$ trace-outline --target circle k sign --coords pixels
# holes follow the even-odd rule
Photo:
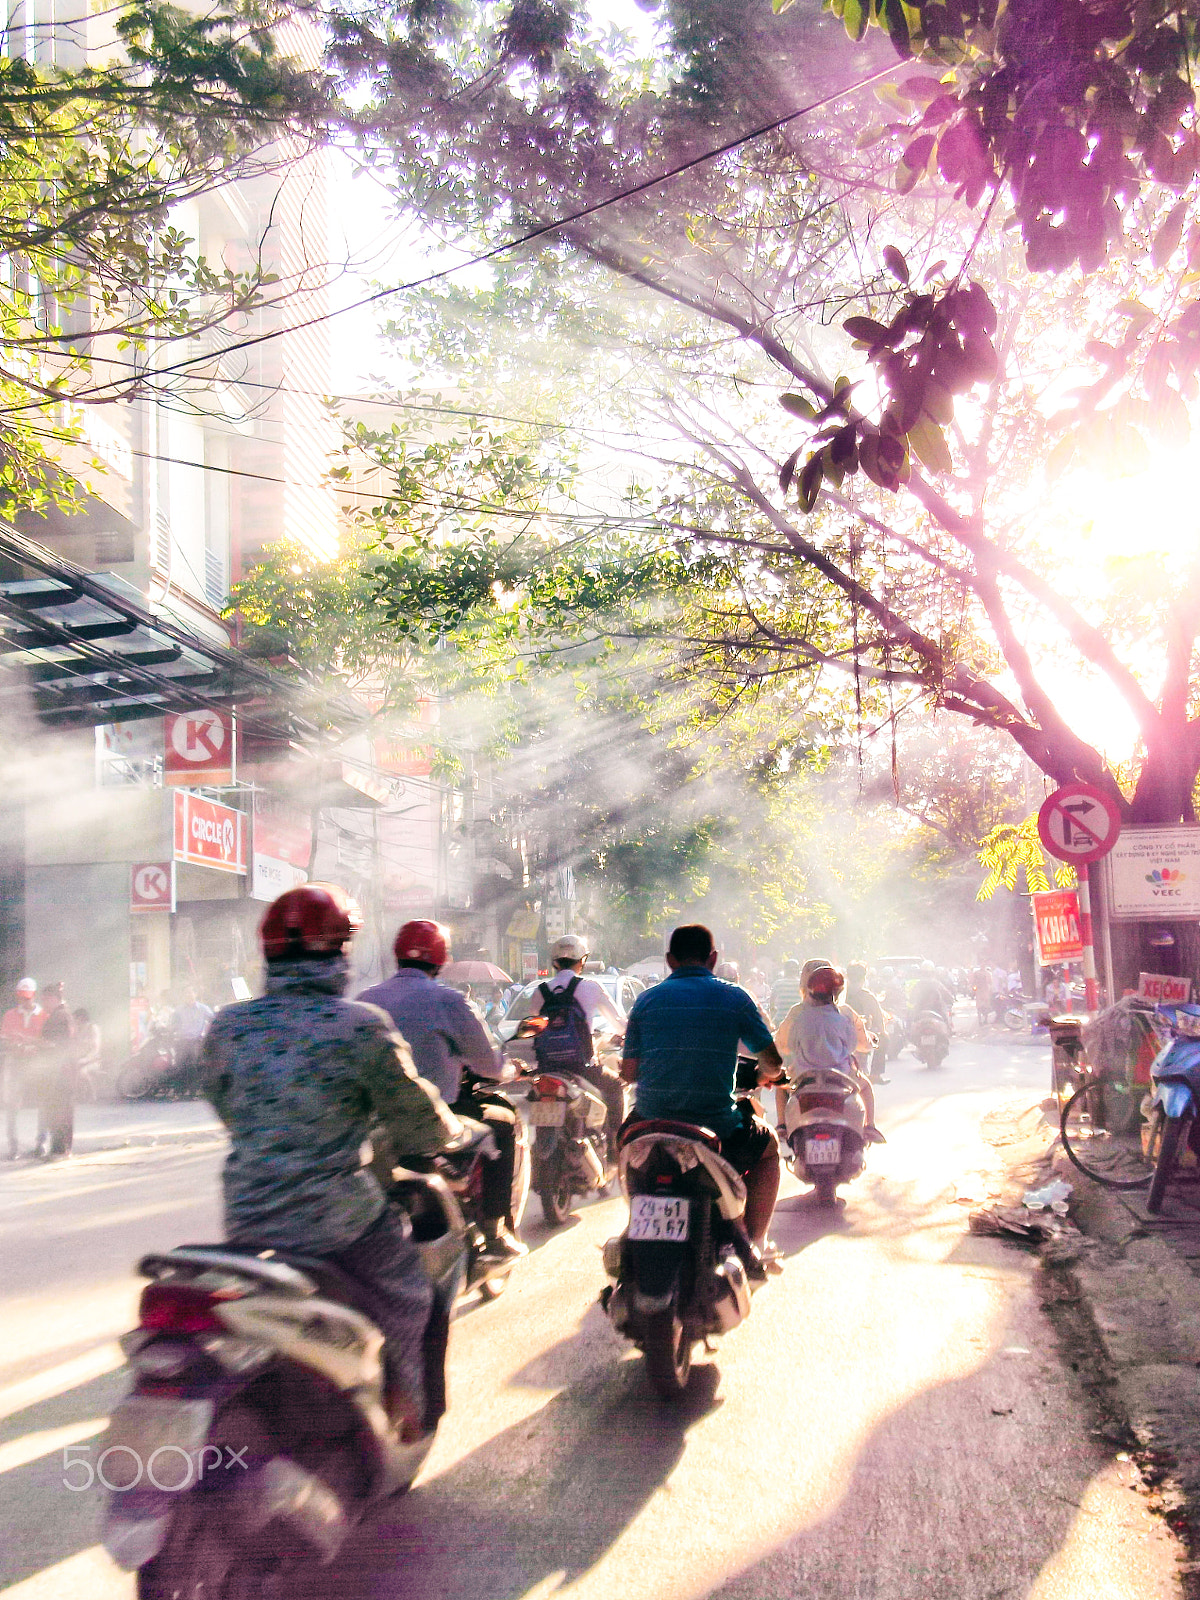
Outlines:
[[[161,862],[134,864],[131,868],[130,891],[130,909],[134,911],[174,910],[174,883],[173,862]]]
[[[232,719],[215,710],[203,709],[192,712],[166,715],[164,726],[164,770],[173,782],[221,781],[232,774],[233,726]]]
[[[1121,829],[1120,813],[1112,798],[1099,789],[1088,784],[1078,783],[1065,786],[1051,795],[1041,807],[1038,818],[1038,830],[1042,843],[1051,854],[1072,864],[1083,865],[1102,858],[1112,850]]]

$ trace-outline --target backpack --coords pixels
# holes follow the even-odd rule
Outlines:
[[[577,973],[565,988],[557,991],[544,982],[539,986],[542,1002],[542,1013],[548,1024],[533,1039],[533,1050],[539,1069],[547,1071],[578,1072],[591,1064],[594,1054],[592,1033],[585,1013],[574,994],[581,980]]]

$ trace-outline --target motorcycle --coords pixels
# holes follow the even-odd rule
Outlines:
[[[928,1068],[940,1067],[948,1054],[950,1043],[950,1030],[945,1018],[937,1011],[921,1011],[911,1024],[911,1041],[918,1059]]]
[[[813,1186],[819,1205],[831,1208],[836,1202],[836,1187],[859,1176],[864,1169],[866,1111],[852,1076],[832,1068],[804,1069],[790,1086],[785,1112],[788,1163],[795,1175]]]
[[[690,1379],[694,1346],[740,1325],[750,1310],[750,1288],[741,1254],[746,1244],[739,1230],[747,1193],[742,1179],[720,1154],[718,1139],[708,1130],[685,1123],[655,1119],[631,1125],[623,1138],[620,1159],[621,1184],[630,1204],[626,1231],[604,1243],[602,1263],[611,1282],[601,1291],[600,1301],[614,1328],[641,1349],[650,1381],[660,1398],[675,1399],[684,1392]]]
[[[172,1026],[167,1022],[153,1021],[147,1039],[128,1059],[118,1071],[115,1086],[118,1097],[127,1100],[171,1099],[182,1096],[187,1092],[177,1075],[177,1048]]]
[[[498,1298],[505,1289],[514,1261],[498,1262],[486,1258],[486,1242],[482,1227],[483,1159],[485,1153],[482,1143],[479,1148],[464,1155],[450,1154],[435,1158],[436,1165],[446,1178],[464,1214],[467,1226],[468,1264],[465,1288],[477,1288],[482,1298],[489,1301]],[[515,1159],[509,1221],[513,1233],[518,1235],[528,1200],[531,1182],[531,1155],[528,1133],[523,1118],[517,1113],[515,1117]],[[470,1085],[473,1099],[483,1105],[491,1104],[515,1112],[513,1102],[502,1092],[486,1085],[488,1081],[465,1072],[464,1079]]]
[[[390,1197],[407,1210],[435,1302],[425,1336],[426,1428],[408,1442],[385,1411],[382,1342],[369,1291],[327,1261],[297,1253],[222,1245],[189,1246],[143,1258],[138,1271],[150,1280],[141,1297],[138,1327],[122,1341],[135,1382],[115,1411],[100,1446],[101,1481],[109,1492],[102,1542],[118,1566],[137,1573],[138,1600],[200,1600],[236,1594],[250,1600],[284,1595],[315,1566],[330,1562],[367,1509],[410,1486],[430,1450],[445,1400],[444,1359],[453,1304],[463,1285],[467,1263],[467,1226],[454,1196],[440,1176],[408,1173],[396,1182]]]
[[[567,1071],[547,1072],[534,1067],[530,1071],[527,1105],[528,1120],[534,1132],[531,1156],[531,1184],[538,1194],[545,1222],[550,1226],[561,1226],[568,1220],[574,1196],[606,1190],[613,1174],[607,1158],[606,1104],[593,1085]],[[522,1022],[518,1038],[533,1037],[543,1019],[536,1016]]]
[[[1189,1143],[1194,1146],[1200,1109],[1200,1005],[1181,1005],[1160,1008],[1160,1014],[1166,1018],[1172,1037],[1155,1058],[1151,1066],[1151,1076],[1154,1087],[1151,1099],[1148,1146],[1150,1152],[1157,1151],[1146,1210],[1155,1215],[1161,1208],[1168,1183],[1179,1161],[1182,1148]]]

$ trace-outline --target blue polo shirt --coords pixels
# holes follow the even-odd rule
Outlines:
[[[709,1127],[722,1138],[735,1133],[741,1124],[733,1093],[740,1042],[754,1055],[772,1045],[772,1035],[755,1002],[744,989],[716,978],[705,966],[684,965],[637,998],[627,1022],[623,1056],[638,1063],[636,1114],[649,1118],[677,1118]]]

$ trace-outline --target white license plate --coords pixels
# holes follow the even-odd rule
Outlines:
[[[840,1163],[841,1155],[840,1139],[832,1138],[810,1139],[805,1142],[805,1162],[811,1166],[835,1166]]]
[[[105,1462],[105,1483],[118,1490],[140,1485],[179,1491],[194,1487],[202,1471],[202,1453],[216,1409],[212,1400],[167,1398],[134,1394],[125,1399],[111,1416],[109,1427],[97,1445],[99,1458]]]
[[[530,1125],[537,1127],[560,1127],[564,1125],[566,1114],[565,1103],[551,1100],[541,1101],[531,1101],[528,1106]]]
[[[689,1234],[689,1204],[687,1199],[641,1195],[634,1195],[630,1203],[630,1218],[627,1235],[630,1240],[677,1242],[687,1241]]]

